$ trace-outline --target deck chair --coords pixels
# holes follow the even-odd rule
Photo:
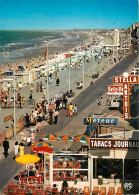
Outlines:
[[[100,195],[106,195],[106,187],[100,187]]]
[[[117,190],[116,195],[123,195],[124,193],[124,191],[122,187],[118,187]]]
[[[115,193],[115,187],[109,187],[109,189],[107,195],[114,195]]]
[[[98,186],[94,186],[93,189],[92,194],[99,194],[99,187]]]
[[[89,195],[90,194],[90,190],[88,186],[84,186],[83,195]]]

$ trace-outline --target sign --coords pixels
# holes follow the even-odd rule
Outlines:
[[[111,139],[96,139],[90,138],[90,149],[97,149],[95,148],[99,149],[98,148],[110,149],[114,148],[115,149],[139,149],[139,140],[127,140],[115,139],[109,140]]]
[[[123,83],[123,117],[124,119],[128,119],[130,118],[129,105],[129,84],[138,84],[139,82],[139,77],[136,75],[129,75],[128,77],[128,72],[127,74],[125,71],[124,76],[114,76],[113,79],[113,83],[119,84],[117,83]]]
[[[113,76],[113,82],[114,84],[123,83],[137,84],[139,83],[139,78],[138,80],[139,77],[136,75],[130,75],[126,77],[122,76]]]
[[[123,95],[123,86],[119,85],[108,85],[107,88],[107,94],[110,95]],[[130,96],[132,92],[132,88],[130,85],[129,87],[129,92]]]
[[[6,122],[12,119],[13,119],[13,114],[10,115],[5,117],[4,118],[4,122]]]
[[[100,125],[118,125],[118,118],[83,118],[83,124],[86,125],[93,125],[91,124]]]

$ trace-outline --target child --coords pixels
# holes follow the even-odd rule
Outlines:
[[[67,109],[66,114],[67,112],[67,117],[69,117],[69,109]]]
[[[74,115],[77,115],[77,105],[75,104],[73,109],[74,111]]]

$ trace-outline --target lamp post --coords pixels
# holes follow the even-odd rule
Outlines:
[[[15,80],[15,70],[14,73],[14,138],[16,135],[16,114],[15,110],[16,106],[15,95],[15,83],[16,85]]]
[[[14,138],[16,135],[16,96],[15,98],[16,94],[15,96],[16,88],[15,75],[15,70],[14,73],[14,78],[13,76],[14,82]],[[20,82],[18,85],[20,90],[22,87],[22,83]],[[19,74],[19,76],[20,76],[20,75]]]
[[[48,65],[48,42],[47,45],[47,57],[46,61],[47,69],[47,102],[49,102],[49,90],[48,77],[49,72]]]
[[[84,60],[83,62],[83,88],[84,86]]]
[[[70,91],[70,71],[71,59],[69,55],[69,57],[69,93]]]

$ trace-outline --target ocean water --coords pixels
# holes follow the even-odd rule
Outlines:
[[[54,47],[54,46],[59,44],[61,40],[67,39],[67,37],[64,32],[56,31],[22,31],[18,30],[12,31],[0,30],[0,64],[5,64],[12,63],[16,62],[20,60],[24,60],[28,59],[36,53],[41,56],[44,52],[47,45],[47,43]]]

